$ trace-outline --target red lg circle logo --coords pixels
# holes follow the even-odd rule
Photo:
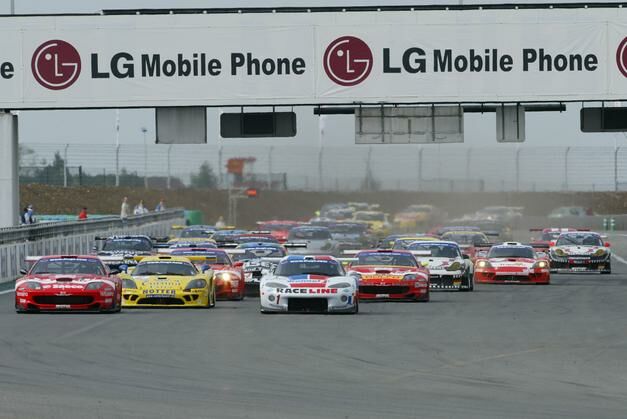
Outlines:
[[[624,76],[627,77],[627,37],[625,37],[619,46],[617,51],[616,58],[619,69]]]
[[[326,73],[331,80],[336,83],[343,86],[353,86],[358,84],[367,78],[372,69],[373,63],[373,56],[371,50],[365,42],[358,38],[351,36],[344,36],[333,41],[327,48],[324,55],[324,68]]]
[[[78,79],[81,69],[81,62],[79,52],[70,44],[61,40],[50,40],[40,45],[33,54],[31,65],[32,71],[35,78],[42,86],[52,90],[59,90],[64,89],[70,86]]]

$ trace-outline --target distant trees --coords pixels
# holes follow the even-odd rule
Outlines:
[[[199,168],[197,173],[192,173],[190,177],[190,182],[192,187],[199,188],[216,188],[218,185],[218,179],[209,163],[206,160]]]

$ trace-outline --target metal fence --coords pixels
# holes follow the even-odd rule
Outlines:
[[[255,157],[247,172],[260,187],[267,186],[297,190],[349,191],[360,190],[485,191],[612,191],[627,190],[627,147],[534,147],[522,145],[504,144],[488,147],[468,147],[458,144],[430,145],[392,145],[325,147],[302,146],[292,143],[268,146],[247,141],[201,145],[130,145],[74,144],[68,145],[24,143],[33,152],[21,159],[23,181],[49,183],[54,176],[47,170],[47,178],[33,176],[33,167],[52,165],[55,152],[62,156],[61,164],[74,169],[65,171],[57,166],[55,184],[76,184],[76,173],[80,172],[82,184],[143,186],[145,181],[151,188],[186,187],[205,161],[210,164],[219,187],[226,188],[231,179],[225,170],[228,159]]]
[[[43,223],[34,225],[0,229],[0,282],[8,281],[18,276],[20,268],[24,265],[24,257],[34,255],[67,254],[85,254],[91,251],[96,236],[100,235],[104,236],[118,234],[144,234],[154,236],[164,236],[168,234],[172,225],[184,223],[184,210],[169,210],[162,212],[130,217],[124,220],[117,217],[103,218],[95,220],[55,223]]]

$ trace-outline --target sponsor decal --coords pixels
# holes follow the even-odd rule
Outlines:
[[[338,289],[334,288],[333,289],[321,288],[317,289],[307,288],[276,288],[276,292],[280,294],[338,294]]]
[[[81,71],[81,62],[80,55],[76,49],[68,42],[61,40],[50,40],[40,45],[33,54],[31,62],[31,67],[34,78],[44,87],[51,90],[61,90],[69,87],[77,81]]]
[[[338,85],[345,86],[353,86],[362,82],[367,78],[371,71],[373,66],[373,55],[368,45],[362,40],[353,36],[344,36],[333,41],[327,48],[324,54],[323,61],[324,70],[329,78]]]
[[[623,76],[627,77],[627,37],[625,37],[619,45],[616,55],[616,59],[618,67]]]

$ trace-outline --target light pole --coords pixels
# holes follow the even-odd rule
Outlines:
[[[146,138],[147,128],[142,126],[141,131],[143,133],[144,153],[144,186],[146,190],[148,188],[147,167],[147,145]]]

